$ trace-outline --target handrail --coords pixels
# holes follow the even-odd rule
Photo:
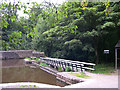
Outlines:
[[[49,59],[61,61],[63,60],[66,61],[71,62],[75,63],[73,62],[84,64],[91,65],[95,66],[97,64],[91,63],[84,62],[76,61],[68,60],[64,59],[52,58],[47,57],[44,59]]]
[[[54,67],[62,66],[65,70],[65,68],[67,65],[72,67],[72,70],[75,66],[77,68],[75,69],[80,68],[81,68],[81,72],[82,71],[86,70],[84,69],[95,70],[93,67],[96,65],[93,63],[82,62],[78,61],[75,61],[63,59],[54,58],[46,57],[41,59],[43,60],[41,61],[44,61],[49,64],[53,66]],[[91,67],[85,67],[85,65],[90,66],[94,66],[90,68]],[[80,66],[80,67],[79,68],[79,66]]]

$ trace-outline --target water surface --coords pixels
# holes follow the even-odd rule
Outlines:
[[[2,83],[8,83],[23,82],[31,82],[42,83],[47,84],[56,85],[56,76],[55,76],[44,71],[39,68],[40,67],[34,68],[30,68],[29,66],[25,66],[24,60],[22,59],[16,59],[12,60],[2,60]]]

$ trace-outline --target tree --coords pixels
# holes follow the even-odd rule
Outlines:
[[[11,3],[10,1],[8,4],[4,2],[3,1],[0,5],[1,6],[0,10],[1,8],[1,23],[0,27],[2,31],[2,37],[1,35],[2,40],[1,38],[3,46],[3,50],[8,50],[10,48],[9,44],[9,40],[8,35],[12,33],[12,28],[11,28],[13,23],[14,23],[15,20],[17,20],[17,15],[16,15],[18,7],[19,9],[19,4],[18,3],[14,4],[16,3],[12,4]]]
[[[118,26],[116,26],[119,21],[119,17],[118,17],[116,21],[115,22],[113,18],[115,13],[118,14],[114,16],[116,17],[120,15],[118,13],[118,11],[116,12],[115,11],[110,14],[106,15],[105,13],[107,12],[105,10],[106,6],[102,3],[89,3],[85,10],[82,9],[79,2],[67,2],[67,3],[62,5],[58,11],[58,21],[55,27],[44,33],[48,36],[46,36],[46,39],[51,38],[51,42],[53,40],[55,40],[54,37],[58,38],[60,36],[56,33],[59,32],[65,31],[61,34],[65,33],[66,32],[72,33],[74,35],[71,39],[69,36],[69,39],[64,42],[64,46],[66,45],[70,46],[71,45],[72,47],[71,43],[75,42],[79,42],[76,45],[78,44],[82,51],[85,51],[89,55],[91,51],[91,55],[94,51],[96,58],[96,64],[98,64],[99,60],[99,55],[98,50],[99,50],[98,46],[99,46],[98,44],[101,38],[106,35],[109,34],[110,30]],[[113,3],[111,5],[114,9],[116,5],[116,3]],[[56,47],[52,44],[54,47],[54,48]],[[61,29],[60,31],[58,30]],[[68,33],[67,36],[69,35]],[[64,35],[60,35],[62,36]]]

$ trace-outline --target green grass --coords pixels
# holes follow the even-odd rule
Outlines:
[[[70,72],[69,74],[73,75],[74,76],[82,78],[86,78],[89,77],[89,76],[82,72],[80,73],[76,73]]]
[[[30,59],[32,58],[24,58],[31,61],[32,60],[40,61],[38,60],[41,58]]]
[[[22,85],[19,87],[27,87],[27,85]]]
[[[50,66],[44,63],[40,63],[41,66]]]
[[[114,65],[112,64],[99,64],[95,66],[95,70],[90,72],[94,73],[105,74],[109,74],[113,73],[115,69],[114,70]]]
[[[39,59],[41,58],[37,58],[34,60],[39,61],[41,61]]]
[[[58,70],[59,71],[60,71],[61,73],[62,69],[59,65]]]
[[[34,85],[22,85],[19,87],[25,87],[32,88],[36,88],[38,86]]]

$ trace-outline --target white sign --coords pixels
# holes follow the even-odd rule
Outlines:
[[[109,54],[109,50],[104,50],[104,54]]]

